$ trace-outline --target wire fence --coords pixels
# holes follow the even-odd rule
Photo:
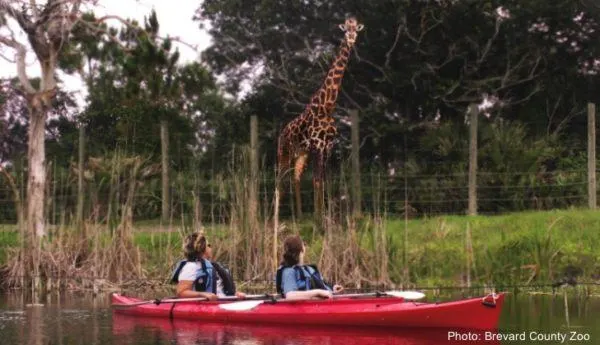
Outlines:
[[[381,212],[393,217],[409,216],[414,217],[465,214],[468,206],[468,188],[467,173],[425,174],[415,174],[363,173],[361,177],[361,204],[364,212]],[[489,215],[517,211],[559,209],[586,206],[588,198],[587,170],[558,170],[541,174],[529,172],[480,172],[477,176],[477,198],[479,214]],[[208,179],[192,178],[194,171],[175,174],[170,184],[171,210],[178,217],[182,214],[189,216],[200,206],[204,220],[224,222],[228,219],[232,205],[248,187],[247,177],[214,178]],[[50,221],[75,213],[78,197],[77,184],[72,175],[55,178],[47,185],[47,210]],[[134,216],[139,220],[159,218],[162,200],[160,177],[154,177],[140,182],[134,197]],[[95,181],[86,182],[85,202],[87,214],[106,211],[110,203],[123,204],[127,196],[126,183],[121,182],[112,188]],[[338,208],[349,208],[354,195],[349,177],[329,176],[326,186],[328,190],[327,197],[331,205]],[[0,223],[15,222],[16,216],[13,190],[0,183]],[[272,207],[275,179],[271,176],[264,176],[258,181],[257,198],[263,212],[268,212]],[[301,187],[302,207],[307,211],[312,210],[313,188],[309,174],[302,181]],[[280,205],[282,217],[289,216],[293,212],[294,202],[292,184],[287,183]],[[20,190],[22,201],[25,197],[24,191]]]
[[[362,213],[378,213],[393,217],[419,217],[467,214],[469,209],[469,141],[469,128],[463,124],[446,128],[440,123],[441,133],[434,128],[410,138],[411,144],[407,145],[406,132],[398,132],[404,139],[393,138],[388,141],[393,147],[361,148],[367,138],[347,137],[348,127],[340,124],[340,135],[327,169],[326,197],[328,206],[340,212],[360,205]],[[476,209],[478,214],[491,215],[517,211],[562,209],[588,206],[589,188],[585,138],[567,139],[561,143],[547,142],[548,134],[534,129],[550,127],[547,121],[530,121],[508,123],[491,121],[478,124],[482,136],[478,144],[476,182]],[[174,128],[170,131],[169,150],[169,206],[172,218],[200,217],[202,221],[228,222],[236,206],[241,206],[240,199],[247,199],[250,188],[254,188],[260,216],[268,220],[272,211],[275,186],[275,160],[276,140],[272,132],[258,134],[258,126],[249,125],[247,133],[242,126],[236,129],[241,132],[221,147],[212,147],[198,158],[193,156]],[[132,202],[135,220],[158,219],[162,214],[162,199],[160,139],[146,132],[116,139],[104,137],[106,133],[90,131],[84,144],[90,156],[84,163],[85,174],[84,212],[87,217],[103,218],[111,210],[120,211],[126,202]],[[51,223],[72,217],[76,212],[79,195],[76,170],[77,152],[59,151],[48,157],[48,182],[46,186],[46,215]],[[0,223],[16,222],[14,192],[0,177]],[[307,169],[301,183],[301,208],[308,213],[314,210],[311,169]],[[280,217],[292,217],[296,208],[292,184],[286,176],[284,194],[280,202]],[[21,201],[26,199],[26,160],[23,156],[14,166]],[[133,200],[127,199],[132,162],[136,160],[142,161]],[[365,157],[368,150],[386,152],[386,163],[379,157]],[[357,165],[361,167],[359,189],[351,177]],[[569,125],[585,126],[586,122],[582,116],[569,119]],[[251,137],[260,138],[253,155],[247,142]],[[110,155],[103,148],[109,141],[116,146]],[[352,160],[353,148],[361,157],[359,164]],[[251,172],[253,166],[258,166],[256,181]],[[93,152],[103,152],[101,157],[91,157]],[[358,121],[349,125],[356,130]]]

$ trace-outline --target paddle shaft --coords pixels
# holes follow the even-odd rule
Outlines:
[[[365,297],[394,297],[394,296],[389,295],[384,292],[376,292],[374,293],[361,293],[347,294],[333,295],[334,298],[346,298]]]
[[[205,301],[210,301],[205,297],[194,297],[192,298],[173,298],[149,300],[143,301],[127,304],[113,304],[112,307],[133,307],[143,305],[151,304],[174,303],[190,302]],[[225,297],[220,297],[215,301],[233,301],[244,300],[239,298],[236,296],[223,296]],[[248,300],[264,299],[268,299],[269,297],[263,294],[264,295],[247,295],[245,299]]]
[[[132,307],[149,304],[174,303],[190,302],[209,301],[206,297],[196,297],[194,298],[169,298],[161,300],[159,299],[143,301],[127,304],[113,304],[113,307]],[[262,294],[260,295],[248,295],[243,299],[241,299],[236,296],[227,296],[218,298],[216,301],[232,301],[257,300],[262,300],[274,302],[290,301],[279,297],[275,294]],[[347,294],[333,295],[333,299],[346,298],[371,297],[388,297],[401,299],[404,297],[394,296],[395,291],[388,292],[362,293]]]

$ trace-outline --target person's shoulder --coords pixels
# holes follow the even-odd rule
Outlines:
[[[285,266],[287,267],[283,267],[282,270],[281,269],[283,275],[288,275],[295,274],[295,267],[297,266]]]
[[[201,268],[201,266],[200,262],[194,261],[189,261],[185,263],[185,264],[182,268],[182,270],[189,270],[194,269]]]
[[[194,280],[196,277],[198,273],[197,273],[201,267],[198,262],[188,261],[182,268],[180,271],[179,276],[179,280]]]

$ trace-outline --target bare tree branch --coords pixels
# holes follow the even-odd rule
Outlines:
[[[553,135],[557,135],[558,134],[570,123],[572,119],[585,113],[585,110],[577,110],[577,108],[575,108],[570,110],[568,114],[562,119],[551,134]],[[548,135],[550,135],[549,128],[548,129]]]
[[[421,53],[425,55],[430,55],[421,49],[421,44],[426,35],[435,28],[443,23],[443,20],[434,16],[433,11],[428,11],[428,13],[421,13],[420,32],[418,38],[411,34],[408,28],[408,21],[406,15],[401,16],[401,24],[404,28],[404,31],[407,37],[416,44],[414,51]],[[433,24],[427,26],[427,14],[430,14],[430,16],[433,20]]]
[[[384,68],[367,59],[360,56],[358,52],[358,49],[354,49],[354,53],[357,58],[359,62],[364,62],[371,66],[380,72],[384,79],[388,81],[390,81],[390,79]]]
[[[17,22],[23,29],[27,33],[32,33],[35,29],[34,25],[32,21],[25,17],[25,13],[18,11],[12,6],[8,2],[0,1],[0,12],[4,11],[11,17],[17,21]]]
[[[340,89],[345,97],[345,98],[349,100],[349,101],[353,106],[355,108],[359,110],[363,110],[364,108],[360,106],[360,104],[353,99],[345,90],[342,86]],[[345,109],[340,106],[338,104],[338,108],[341,109]]]
[[[6,61],[10,63],[16,63],[16,60],[10,58],[1,53],[0,54],[0,58],[1,58]]]
[[[387,69],[388,68],[391,60],[391,55],[392,53],[395,49],[399,40],[402,31],[403,25],[399,23],[396,33],[395,39],[392,45],[385,55],[386,59],[384,65]]]
[[[26,47],[15,39],[14,38],[7,38],[0,35],[0,42],[12,48],[16,51],[15,55],[15,59],[17,64],[17,76],[25,91],[32,94],[36,92],[27,76],[25,59],[26,57]]]
[[[495,28],[494,33],[491,38],[487,40],[485,47],[482,52],[480,57],[477,62],[478,65],[481,65],[483,63],[491,49],[492,45],[496,39],[499,33],[502,20],[499,18],[497,18],[495,24]]]
[[[72,7],[70,12],[71,20],[74,21],[73,19],[77,17],[79,13],[80,8],[82,1],[80,0],[76,0]]]

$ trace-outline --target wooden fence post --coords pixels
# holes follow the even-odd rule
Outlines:
[[[77,201],[76,218],[77,226],[80,227],[82,232],[86,232],[83,226],[83,219],[84,197],[84,171],[85,149],[85,128],[83,124],[80,124],[79,132],[78,155],[78,180]]]
[[[469,160],[468,189],[468,215],[477,215],[477,150],[478,152],[477,143],[478,121],[479,110],[477,104],[473,104],[469,105],[470,125]]]
[[[358,110],[349,110],[349,112],[351,119],[351,143],[352,147],[351,151],[352,163],[352,173],[351,177],[352,181],[352,193],[351,193],[353,205],[353,212],[355,217],[360,217],[361,213],[362,205],[361,180],[360,171],[360,158],[359,151],[360,147],[359,126],[359,115]]]
[[[250,216],[252,220],[257,216],[258,194],[258,126],[258,120],[256,115],[251,115],[250,120],[250,173],[251,177],[250,196]]]
[[[590,209],[596,209],[597,202],[596,171],[596,142],[595,119],[595,104],[590,102],[588,105],[588,204]]]
[[[250,115],[250,155],[249,153],[250,163],[249,202],[247,220],[249,228],[249,237],[247,241],[247,255],[251,256],[246,261],[246,267],[243,278],[247,281],[252,279],[253,274],[252,269],[256,270],[260,265],[259,255],[254,254],[259,251],[260,245],[258,210],[258,163],[258,119],[256,115]]]
[[[169,151],[169,145],[168,124],[166,120],[161,120],[160,124],[161,146],[161,155],[162,177],[162,221],[166,223],[169,221],[170,206],[169,197],[169,159],[168,155]]]

